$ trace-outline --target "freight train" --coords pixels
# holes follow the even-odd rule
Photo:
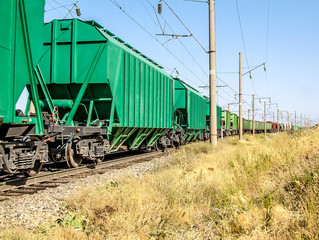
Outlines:
[[[166,73],[160,65],[94,21],[82,21],[77,19],[57,20],[44,24],[44,0],[7,0],[0,2],[0,20],[2,27],[0,38],[0,75],[2,86],[0,90],[0,169],[8,173],[21,172],[28,176],[36,175],[45,162],[66,160],[69,167],[78,167],[84,159],[98,162],[102,161],[107,153],[118,151],[123,146],[129,150],[153,148],[162,149],[173,146],[177,146],[196,140],[207,140],[209,136],[209,100],[179,78],[175,78]],[[219,135],[222,129],[228,134],[236,134],[238,130],[237,115],[226,112],[217,105],[217,118]],[[25,110],[17,109],[17,103],[24,89],[28,92]],[[244,120],[244,130],[248,131],[249,127]],[[258,131],[263,131],[263,127],[256,124]]]

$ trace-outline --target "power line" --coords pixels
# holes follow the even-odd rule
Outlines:
[[[56,8],[54,6],[47,1],[46,0],[46,4],[50,5],[52,8]],[[60,14],[63,16],[65,15],[57,9],[59,8],[54,9]],[[58,7],[61,8],[65,6],[63,6]],[[45,12],[46,12],[46,11],[45,10]]]
[[[64,20],[69,14],[73,17],[71,18],[74,18],[72,14],[72,11],[75,6],[78,6],[76,5],[78,2],[77,0],[76,4],[75,2],[71,9],[69,9],[68,13],[65,15]]]
[[[232,88],[224,81],[223,81],[220,77],[216,76],[218,80],[219,79],[221,81],[230,89],[237,95],[240,95]],[[243,102],[250,106],[251,107],[253,106],[247,102],[247,101],[243,99]]]
[[[116,0],[110,0],[110,2],[114,4],[117,7],[127,16],[136,24],[145,32],[157,42],[165,49],[179,62],[195,76],[198,80],[204,84],[205,84],[195,73],[180,60],[177,56],[164,45],[162,45],[160,41],[156,38],[144,27],[138,22],[130,15],[120,6]]]
[[[54,8],[45,10],[45,12],[49,12],[50,11],[55,10],[66,7],[71,6],[73,6],[73,4],[63,5],[65,6],[53,7],[53,6],[49,3],[47,1],[47,4]]]
[[[194,85],[198,85],[198,84],[194,82],[187,77],[183,75],[178,72],[177,74],[177,78],[179,76],[188,81],[189,82],[193,83]],[[164,65],[161,64],[161,66],[162,66],[169,71],[173,72],[177,70],[176,68],[173,69]]]
[[[179,17],[174,11],[167,3],[165,0],[163,0],[163,1],[168,7],[176,17],[187,30],[191,35],[194,39],[205,52],[208,53],[208,52],[199,41],[190,30]]]
[[[266,71],[265,73],[266,83],[268,91],[268,95],[270,96],[270,91],[269,86],[268,75]]]
[[[219,94],[218,93],[218,97],[222,98],[223,99],[228,102],[231,102],[231,100],[226,98]]]
[[[60,6],[60,7],[64,8],[69,11],[71,10],[67,8],[65,8],[67,7],[61,4],[55,0],[51,0],[54,2]],[[73,16],[71,12],[70,13],[73,19]]]
[[[142,2],[144,8],[149,16],[153,22],[155,26],[155,30],[157,25],[157,24],[153,18],[152,15],[148,10],[145,5],[143,0],[139,0]]]
[[[268,59],[268,54],[269,38],[269,24],[270,8],[270,1],[268,0],[267,15],[267,28],[266,33],[267,31],[266,36],[266,58],[265,62],[267,63]]]
[[[202,67],[196,60],[194,56],[193,56],[189,50],[178,37],[177,39],[180,43],[190,56],[192,59],[204,74],[208,79],[208,75],[207,73]],[[171,28],[169,24],[166,25],[174,32],[172,33],[175,33],[172,28]]]
[[[78,1],[75,3],[70,4],[66,5],[62,5],[62,4],[55,0],[51,0],[55,3],[60,7],[55,7],[47,1],[46,0],[46,4],[47,4],[54,8],[47,11],[54,10],[55,10],[59,13],[64,17],[64,19],[66,18],[68,14],[71,14],[72,18],[74,18],[72,14],[72,11],[74,14],[78,14],[76,12],[73,12],[73,9],[76,5],[77,6]],[[61,8],[63,8],[68,11],[66,15],[59,11],[60,10],[57,10]],[[77,16],[78,18],[83,20],[85,21],[87,20],[80,16]],[[72,6],[72,8],[67,8],[68,6]]]
[[[267,31],[266,36],[266,58],[265,62],[268,63],[268,54],[269,38],[269,24],[270,8],[270,1],[268,0],[267,15],[267,28],[266,33]],[[269,82],[267,72],[265,72],[266,82],[267,87],[268,91],[268,95],[270,96]]]
[[[193,56],[189,50],[178,37],[177,39],[179,42],[187,52],[190,56],[192,59],[197,65],[207,78],[208,78],[208,74],[207,73],[202,67],[196,60],[194,56]],[[168,23],[165,18],[161,15],[160,15],[161,17],[167,25],[171,31],[175,34],[175,32],[172,28]],[[149,1],[150,0],[146,0],[151,6],[153,8],[156,15],[157,16],[155,8]]]
[[[249,72],[250,70],[248,60],[247,52],[246,50],[246,46],[244,38],[244,34],[243,33],[241,20],[239,10],[238,4],[238,0],[235,0],[236,4],[237,13],[239,22],[240,28],[243,44],[245,55],[247,65]],[[251,82],[255,95],[256,93],[256,91],[252,80],[251,78]]]

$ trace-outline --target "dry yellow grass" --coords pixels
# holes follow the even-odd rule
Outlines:
[[[319,195],[318,163],[319,149],[319,130],[303,132],[272,134],[265,139],[261,136],[245,136],[242,142],[229,138],[220,142],[218,148],[211,148],[208,143],[198,143],[187,145],[171,156],[166,166],[153,173],[146,174],[138,178],[127,177],[96,189],[87,189],[77,193],[73,198],[65,201],[71,213],[56,223],[29,231],[9,231],[0,233],[0,237],[7,239],[195,239],[319,239]]]

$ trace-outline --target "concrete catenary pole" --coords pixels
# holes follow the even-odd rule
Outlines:
[[[290,123],[289,119],[290,115],[288,111],[287,113],[288,125],[288,129],[290,126],[289,127]]]
[[[297,115],[295,110],[295,125],[294,129],[296,129],[297,123]]]
[[[266,138],[266,100],[264,103],[264,135]]]
[[[253,131],[253,135],[255,135],[255,96],[253,93],[252,98],[252,106],[253,110],[252,117],[252,123],[253,127],[252,125]]]
[[[278,133],[280,129],[279,116],[279,109],[277,109],[277,129]]]
[[[250,120],[250,109],[248,109],[248,120]]]
[[[242,130],[243,126],[242,115],[242,54],[243,53],[239,52],[239,140],[242,140]]]
[[[213,0],[209,0],[209,78],[210,100],[210,141],[211,145],[216,146],[217,146],[217,121],[216,98],[216,63],[215,40],[215,1]]]

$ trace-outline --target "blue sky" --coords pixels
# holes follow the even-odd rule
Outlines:
[[[246,51],[243,43],[237,11],[236,0],[216,0],[216,55],[217,75],[222,81],[218,79],[218,85],[229,85],[218,89],[218,104],[226,108],[229,102],[235,102],[239,100],[235,93],[238,89],[238,53],[243,52],[243,73],[256,66],[266,62],[267,72],[261,67],[252,72],[252,80],[245,74],[243,81],[244,107],[244,113],[247,118],[247,111],[251,106],[251,94],[261,97],[271,97],[271,103],[278,103],[279,110],[290,111],[290,120],[294,120],[295,110],[300,121],[300,114],[310,116],[314,121],[319,121],[318,95],[319,83],[318,79],[319,41],[319,1],[315,0],[299,1],[277,0],[238,0],[238,8],[241,21]],[[79,0],[77,4],[81,11],[81,18],[85,20],[94,20],[155,61],[162,65],[169,74],[176,75],[175,67],[178,71],[179,77],[206,95],[209,89],[197,88],[208,84],[208,55],[192,37],[180,37],[176,39],[155,35],[161,33],[172,34],[188,35],[189,33],[170,10],[163,2],[163,13],[156,16],[152,7],[156,8],[159,0]],[[165,0],[204,47],[208,50],[208,4],[181,0]],[[76,2],[68,0],[46,0],[46,6],[45,21],[47,22],[55,18],[64,18],[72,6],[50,10],[61,5],[67,5]],[[124,11],[142,26],[144,30],[116,6],[112,1],[118,3]],[[272,120],[272,112],[276,111],[276,105],[270,105],[268,120]],[[263,108],[263,99],[256,102],[256,108]],[[238,107],[232,104],[231,111],[238,111]],[[257,119],[261,119],[262,111],[257,111]],[[174,55],[170,54],[160,43],[164,44]],[[286,111],[283,118],[286,119]]]

